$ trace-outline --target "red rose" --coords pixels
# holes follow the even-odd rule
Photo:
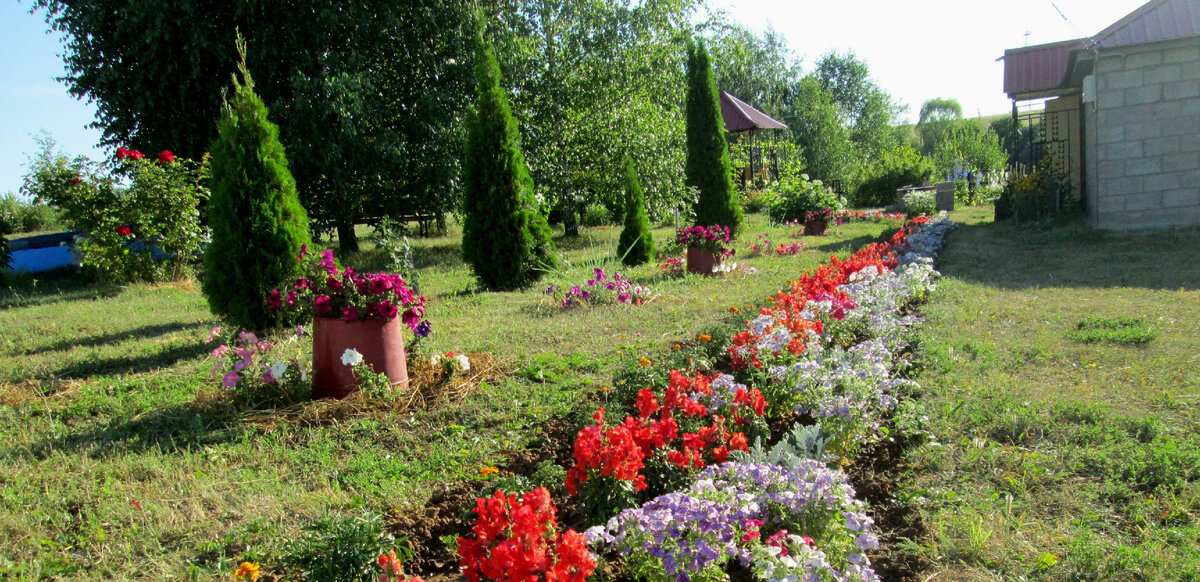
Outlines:
[[[127,150],[127,158],[134,160],[140,160],[145,158],[144,154],[137,150]]]
[[[128,156],[129,150],[123,147],[118,147],[116,154],[116,158],[118,161],[123,160]]]
[[[158,158],[157,159],[159,163],[170,163],[175,161],[175,158],[172,152],[168,150],[164,150],[158,154]]]
[[[122,236],[126,236],[131,235],[132,231],[130,227],[126,225],[120,225],[116,227],[116,233]]]

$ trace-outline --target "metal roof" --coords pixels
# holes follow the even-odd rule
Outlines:
[[[1200,0],[1151,0],[1091,38],[1100,49],[1109,49],[1200,36]]]
[[[1105,50],[1200,36],[1200,0],[1151,0],[1092,37],[1006,50],[1003,58],[1005,62],[1004,91],[1013,99],[1020,100],[1061,95],[1078,89],[1078,80],[1068,81],[1067,76],[1078,50]]]
[[[721,111],[724,122],[725,130],[729,132],[738,132],[759,129],[787,129],[787,125],[770,117],[741,100],[722,90],[720,96]]]
[[[1005,93],[1014,99],[1028,99],[1055,95],[1060,93],[1071,59],[1071,53],[1077,50],[1086,48],[1085,38],[1071,40],[1006,50],[1003,58],[1005,62],[1004,87]]]

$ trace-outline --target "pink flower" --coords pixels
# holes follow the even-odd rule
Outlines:
[[[353,306],[349,306],[343,309],[343,319],[347,322],[351,322],[357,320],[359,315],[357,308]]]
[[[212,357],[219,359],[224,357],[229,351],[229,346],[223,344],[213,349],[211,352]]]
[[[318,315],[325,315],[332,312],[331,298],[328,296],[319,296],[314,301],[314,312]],[[303,335],[301,333],[297,335]]]
[[[321,258],[318,265],[323,268],[329,275],[336,276],[338,272],[334,259],[332,250],[327,249],[321,253]]]
[[[206,341],[211,342],[214,338],[220,334],[221,330],[221,326],[215,326],[211,331]]]
[[[269,308],[273,310],[280,309],[283,303],[278,289],[273,289],[270,295],[265,298]]]
[[[295,291],[291,290],[286,297],[286,302],[289,307],[295,306],[298,297]]]
[[[260,342],[253,332],[245,331],[239,332],[239,339],[243,342],[247,344],[256,344]]]
[[[223,385],[228,388],[232,388],[236,386],[240,378],[236,371],[230,371],[224,375],[223,380]]]
[[[398,308],[386,299],[378,304],[377,309],[380,316],[389,320],[395,318],[398,313]]]
[[[301,246],[300,252],[297,258],[298,261],[302,259],[302,257],[306,255],[308,252],[308,246],[305,242]]]

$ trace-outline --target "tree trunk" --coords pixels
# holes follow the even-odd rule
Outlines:
[[[577,210],[575,202],[575,195],[571,193],[564,197],[563,214],[562,216],[565,236],[570,237],[579,237],[579,223]]]
[[[354,229],[354,224],[347,220],[338,221],[337,232],[339,243],[339,248],[342,253],[357,252],[360,250],[357,236]]]

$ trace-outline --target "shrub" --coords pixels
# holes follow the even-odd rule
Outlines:
[[[39,200],[23,200],[8,192],[0,198],[0,215],[7,218],[12,233],[20,233],[59,230],[63,229],[64,223],[60,210],[56,207]]]
[[[907,193],[904,198],[907,217],[912,218],[921,215],[931,215],[936,213],[936,194],[932,191],[921,191],[915,190]]]
[[[808,212],[829,210],[837,213],[844,205],[844,200],[818,180],[810,180],[807,174],[800,174],[799,176],[782,179],[778,186],[778,192],[769,210],[770,219],[777,224],[795,220],[806,221]]]
[[[612,214],[603,204],[597,203],[592,203],[585,206],[583,213],[582,222],[583,226],[594,227],[608,225],[612,223]]]
[[[708,51],[702,42],[688,42],[688,68],[689,86],[686,105],[686,129],[687,147],[686,184],[699,190],[699,196],[694,206],[696,224],[706,225],[719,224],[729,226],[736,235],[743,217],[732,183],[728,145],[725,138],[718,94]]]
[[[626,156],[625,161],[626,191],[625,196],[624,226],[618,244],[617,251],[621,258],[622,263],[628,266],[636,266],[650,261],[655,255],[655,245],[645,208],[644,192],[639,181],[632,160]]]
[[[769,210],[775,198],[775,193],[768,189],[764,188],[762,189],[750,189],[745,192],[742,198],[742,207],[745,213],[757,213]]]
[[[499,65],[490,43],[484,39],[481,26],[476,39],[476,76],[478,97],[475,110],[467,119],[467,139],[463,173],[464,194],[463,255],[484,287],[497,290],[510,290],[528,286],[556,265],[550,229],[534,198],[534,187],[520,147],[518,128],[501,82]]]
[[[245,63],[245,44],[239,37],[241,83],[234,77],[233,97],[224,103],[217,125],[218,136],[212,145],[212,200],[209,208],[212,239],[205,256],[206,272],[202,287],[212,311],[237,328],[261,330],[285,323],[280,314],[269,309],[263,298],[280,282],[294,278],[299,264],[296,260],[302,246],[310,241],[307,215],[297,198],[295,182],[289,170],[284,150],[278,139],[278,128],[268,120],[266,106],[256,93]]]
[[[7,235],[12,233],[12,229],[7,217],[4,213],[0,213],[0,287],[7,286],[7,273],[12,257],[8,247]]]
[[[855,191],[853,198],[854,205],[860,207],[888,206],[895,203],[896,190],[907,185],[921,185],[934,174],[935,168],[933,162],[909,146],[900,146],[883,153],[878,163],[869,169],[868,176]]]
[[[208,176],[205,164],[177,158],[169,151],[161,152],[155,160],[147,159],[140,151],[118,148],[115,169],[111,172],[81,156],[71,160],[53,151],[53,141],[43,140],[43,150],[32,161],[23,189],[26,194],[36,196],[35,202],[48,202],[61,210],[64,219],[72,228],[86,232],[76,244],[83,264],[95,268],[103,278],[118,282],[171,280],[183,277],[203,241],[204,234],[200,225],[199,204],[209,195],[203,184]],[[129,186],[122,189],[117,183],[123,178],[128,180]]]

